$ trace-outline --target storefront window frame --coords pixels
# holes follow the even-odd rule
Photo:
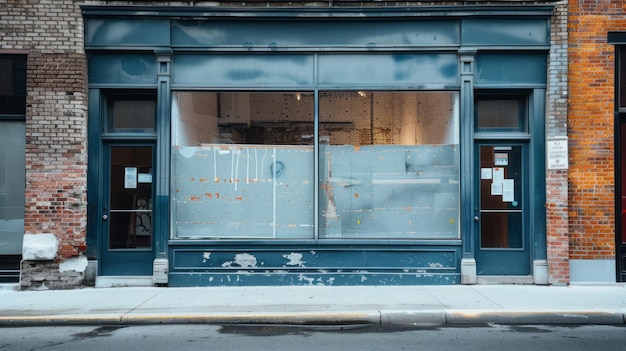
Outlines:
[[[460,149],[461,145],[461,108],[460,103],[461,95],[459,89],[439,89],[435,90],[419,89],[387,89],[363,90],[339,88],[312,89],[315,100],[314,106],[315,114],[314,123],[315,127],[314,154],[314,177],[314,208],[313,235],[310,239],[302,238],[276,238],[253,236],[240,236],[236,237],[220,236],[203,236],[197,237],[179,236],[175,224],[176,220],[174,208],[176,190],[172,181],[170,204],[172,209],[170,213],[171,223],[170,240],[193,240],[208,241],[221,240],[234,242],[239,241],[266,241],[270,242],[289,241],[305,242],[309,241],[330,243],[343,241],[356,243],[360,241],[369,242],[388,240],[408,243],[413,242],[435,242],[455,240],[460,240],[462,235],[461,228],[461,198],[462,193],[461,188]],[[456,99],[455,107],[456,111],[452,113],[456,121],[457,155],[459,186],[457,197],[457,217],[449,222],[456,227],[456,235],[442,237],[435,235],[402,238],[398,237],[368,237],[362,238],[320,237],[321,232],[320,193],[319,175],[320,149],[321,142],[319,131],[320,127],[319,114],[319,93],[328,91],[345,92],[360,92],[367,93],[373,91],[392,93],[396,92],[415,93],[445,93]],[[175,100],[173,96],[179,92],[217,92],[217,89],[203,90],[178,88],[171,90],[171,100]],[[285,92],[285,89],[277,90],[260,89],[256,90],[246,89],[231,89],[225,91],[258,92],[272,92],[276,91]],[[172,135],[171,144],[172,150],[176,149],[175,136],[174,118],[172,118]],[[172,180],[175,176],[174,163],[172,162],[171,170]],[[172,114],[175,107],[172,103]],[[294,95],[299,93],[293,90]]]

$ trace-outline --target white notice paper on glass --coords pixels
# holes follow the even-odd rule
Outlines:
[[[504,184],[495,182],[491,184],[491,195],[502,195],[503,193],[503,185]]]
[[[139,173],[138,176],[138,183],[152,183],[152,174],[148,173]]]
[[[502,182],[504,179],[504,168],[502,167],[496,167],[494,168],[493,169],[493,182],[496,183],[502,183]]]
[[[503,194],[502,192],[503,197],[502,201],[505,202],[513,202],[514,200],[514,180],[512,179],[504,179],[502,184],[503,186]]]
[[[126,167],[125,170],[124,183],[124,187],[127,189],[132,189],[137,188],[137,168],[135,167]]]
[[[492,168],[481,168],[481,179],[492,179]]]

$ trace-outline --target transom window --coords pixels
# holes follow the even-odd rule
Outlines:
[[[527,94],[511,93],[477,93],[476,98],[476,110],[475,127],[476,131],[485,132],[495,132],[499,131],[508,132],[527,132],[526,114]]]

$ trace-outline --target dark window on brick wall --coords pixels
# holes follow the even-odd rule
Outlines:
[[[26,57],[22,55],[17,56],[9,55],[0,55],[0,115],[25,115],[26,109]]]

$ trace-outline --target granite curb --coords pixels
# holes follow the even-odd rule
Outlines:
[[[376,311],[315,312],[261,312],[201,313],[173,314],[169,313],[144,313],[140,312],[100,314],[65,314],[26,316],[0,316],[0,326],[99,325],[147,325],[170,324],[202,324],[225,325],[241,324],[248,325],[272,324],[289,325],[446,325],[473,324],[563,324],[594,325],[626,325],[626,312],[616,311],[581,311],[559,310],[551,311],[493,310],[440,310],[414,311],[380,310]]]

